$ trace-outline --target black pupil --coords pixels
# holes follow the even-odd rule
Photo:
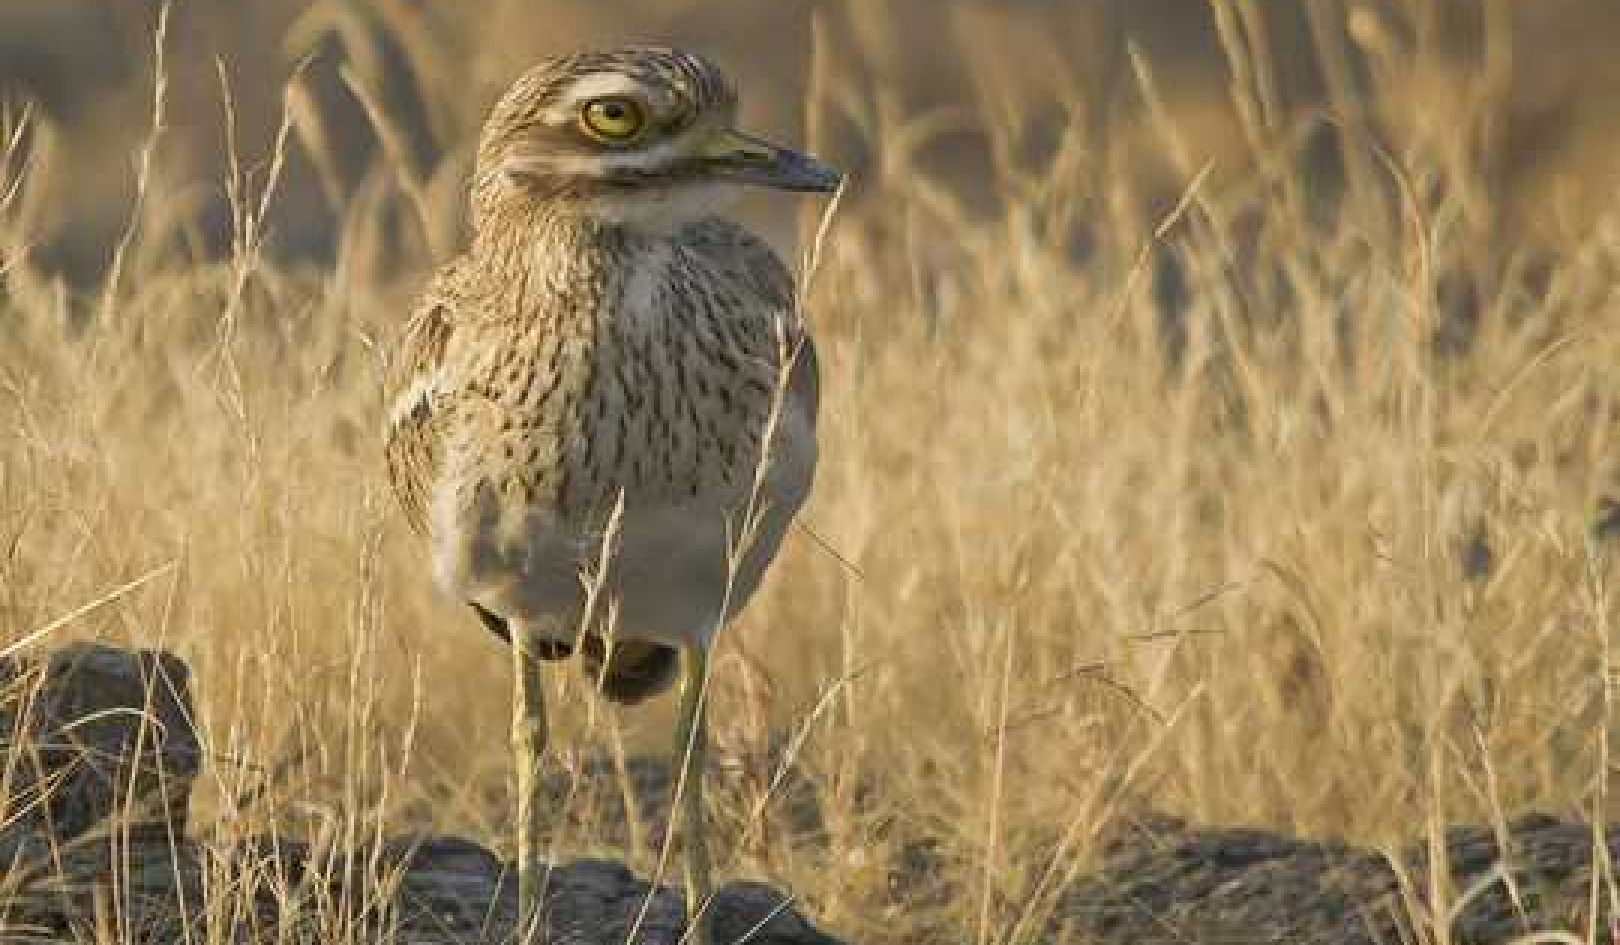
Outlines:
[[[627,116],[627,110],[623,104],[618,102],[611,102],[604,105],[603,110],[605,117],[611,120],[615,121],[623,119]]]

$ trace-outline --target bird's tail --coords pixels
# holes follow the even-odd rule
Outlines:
[[[582,667],[588,678],[598,685],[601,692],[613,702],[630,705],[637,704],[668,689],[678,674],[678,649],[666,645],[640,641],[618,641],[607,647],[597,637],[587,637],[582,654]]]
[[[504,643],[512,644],[511,629],[507,620],[476,602],[469,603],[485,626]],[[538,650],[534,655],[543,660],[552,661],[564,659],[572,654],[572,647],[566,642],[548,640],[540,642]]]
[[[621,704],[637,704],[668,689],[678,674],[678,650],[673,647],[641,641],[620,641],[609,647],[597,636],[586,634],[582,651],[582,667],[588,677],[608,699]],[[511,631],[507,621],[474,601],[471,606],[488,629],[503,641],[511,644]],[[573,647],[561,641],[544,641],[535,655],[542,660],[560,660],[572,655]]]

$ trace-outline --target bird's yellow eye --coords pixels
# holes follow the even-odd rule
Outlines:
[[[625,143],[640,135],[645,125],[645,117],[642,107],[636,100],[625,97],[606,97],[592,100],[585,105],[581,114],[583,124],[588,133],[599,139],[614,143]]]

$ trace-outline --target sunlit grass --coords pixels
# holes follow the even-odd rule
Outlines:
[[[1148,804],[1203,822],[1250,822],[1377,846],[1407,842],[1438,823],[1488,820],[1532,808],[1607,821],[1615,564],[1592,525],[1614,478],[1620,413],[1620,307],[1613,296],[1620,232],[1611,213],[1565,253],[1539,253],[1491,229],[1475,155],[1419,131],[1393,144],[1352,137],[1342,196],[1296,173],[1298,128],[1269,120],[1261,85],[1232,88],[1253,172],[1213,166],[1154,97],[1154,67],[1138,64],[1132,148],[1151,148],[1178,173],[1168,202],[1102,142],[1062,142],[1046,163],[1009,160],[989,183],[1002,200],[991,216],[920,168],[876,92],[818,71],[808,112],[869,131],[877,156],[829,233],[808,299],[825,372],[822,464],[813,501],[762,595],[721,641],[712,714],[721,746],[740,752],[800,734],[825,833],[808,838],[727,809],[718,868],[790,887],[813,915],[854,941],[1032,940],[1063,881],[1087,865],[1111,813]],[[296,93],[278,150],[238,155],[229,189],[238,235],[226,259],[199,262],[181,238],[184,196],[137,162],[140,202],[113,278],[89,298],[30,266],[30,173],[53,159],[48,128],[21,133],[0,167],[0,420],[0,613],[8,644],[142,579],[32,646],[87,635],[172,649],[191,663],[212,759],[193,821],[225,847],[275,825],[352,841],[424,826],[508,844],[506,655],[460,608],[427,585],[422,548],[392,507],[378,443],[380,372],[415,285],[456,238],[465,156],[479,113],[444,63],[424,57],[416,70],[459,155],[426,180],[403,159],[381,163],[344,212],[332,265],[284,264],[263,250],[263,220],[284,158],[332,165]],[[619,712],[594,701],[577,673],[557,672],[551,699],[564,756],[635,750],[667,739],[669,705]],[[659,842],[583,811],[557,829],[559,853],[606,852],[649,869]],[[1243,50],[1242,23],[1222,21],[1238,76],[1263,75]],[[357,934],[325,903],[303,903],[334,938]],[[919,848],[942,866],[895,885]],[[1392,84],[1371,90],[1392,110],[1410,106]]]

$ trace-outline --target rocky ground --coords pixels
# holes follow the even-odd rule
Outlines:
[[[360,856],[280,835],[224,855],[188,830],[186,815],[192,782],[201,770],[201,742],[192,728],[186,667],[164,654],[82,645],[62,649],[35,663],[0,663],[0,736],[7,746],[0,790],[0,938],[9,943],[72,940],[172,942],[207,929],[214,941],[319,941],[334,934],[334,903],[348,938],[421,943],[509,942],[516,902],[510,866],[476,843],[450,836],[402,836]],[[1428,915],[1430,843],[1417,843],[1397,857],[1253,829],[1194,827],[1169,818],[1145,815],[1114,827],[1100,863],[1063,892],[1044,940],[1053,943],[1285,943],[1341,945],[1440,940],[1434,922],[1445,922],[1452,943],[1506,943],[1535,930],[1586,931],[1593,903],[1608,899],[1608,886],[1592,891],[1593,852],[1602,849],[1600,876],[1620,857],[1620,831],[1606,830],[1601,840],[1585,825],[1532,815],[1500,827],[1454,827],[1442,837],[1453,891],[1446,917],[1415,929],[1411,915]],[[676,943],[683,932],[680,894],[652,886],[616,861],[578,860],[555,865],[547,888],[547,943]],[[738,882],[725,886],[711,912],[718,941],[778,945],[837,945],[793,908],[787,895],[762,884]],[[653,761],[636,761],[631,773],[645,798],[659,797],[664,774]],[[794,788],[793,821],[814,819],[813,790]],[[1600,907],[1597,941],[1615,941],[1606,907]],[[929,857],[919,852],[908,868],[927,873]],[[204,895],[224,883],[239,895],[223,897]],[[919,877],[897,877],[896,889],[916,888]],[[654,800],[644,814],[655,823],[662,816]],[[571,776],[591,780],[589,765]]]
[[[1119,831],[1100,868],[1067,890],[1058,911],[1064,923],[1052,940],[1113,942],[1158,945],[1194,943],[1292,943],[1296,945],[1366,945],[1446,941],[1435,928],[1445,917],[1415,924],[1412,915],[1430,916],[1428,843],[1414,843],[1399,854],[1399,872],[1384,854],[1337,844],[1310,842],[1268,831],[1240,828],[1192,828],[1166,818]],[[1505,825],[1500,835],[1490,827],[1462,826],[1445,831],[1443,844],[1450,875],[1449,942],[1474,944],[1515,942],[1532,933],[1560,930],[1584,934],[1589,909],[1594,832],[1585,825],[1532,814]],[[1606,829],[1606,870],[1620,855],[1620,829]],[[1606,907],[1600,915],[1598,943],[1617,942]],[[1601,883],[1595,895],[1602,902],[1611,890]]]

